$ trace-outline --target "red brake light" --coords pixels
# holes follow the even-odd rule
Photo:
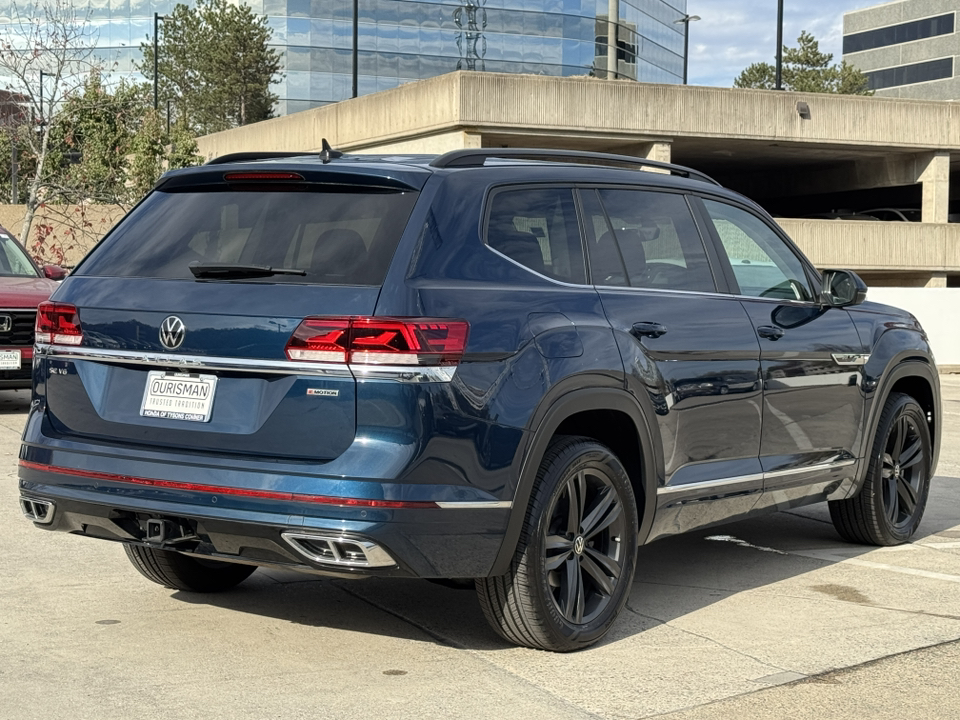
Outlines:
[[[454,365],[459,362],[465,349],[469,326],[466,321],[445,319],[356,317],[352,318],[306,318],[287,342],[286,353],[289,359],[322,362],[424,366]]]
[[[347,362],[349,340],[350,322],[349,318],[309,318],[302,321],[287,343],[286,354],[290,360],[342,363]]]
[[[82,343],[83,335],[77,308],[72,305],[47,301],[38,305],[35,330],[35,342],[40,343],[49,343],[65,345],[78,345]]]
[[[264,180],[304,181],[304,177],[298,173],[288,172],[232,172],[224,174],[224,180],[228,182],[235,181]]]

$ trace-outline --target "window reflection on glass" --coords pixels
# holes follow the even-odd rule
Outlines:
[[[757,216],[740,208],[712,200],[704,200],[705,206],[731,266],[742,295],[804,301],[811,301],[814,297],[809,281],[800,260],[778,234]]]
[[[361,92],[372,92],[403,80],[429,77],[459,69],[563,76],[596,74],[600,67],[606,72],[606,16],[609,0],[364,0],[360,4],[360,50],[366,66],[360,72],[371,79],[361,83]],[[255,13],[265,14],[273,31],[272,44],[284,57],[283,72],[307,72],[325,76],[317,80],[276,83],[279,113],[315,107],[351,96],[352,3],[347,0],[248,0]],[[686,0],[619,0],[620,28],[616,39],[619,76],[653,82],[679,82],[682,74],[683,32],[674,22],[686,11]],[[145,79],[136,67],[141,58],[139,43],[153,39],[153,13],[170,14],[176,0],[89,0],[91,19],[99,29],[98,56],[117,63],[112,75],[141,83]],[[0,30],[13,22],[11,0],[0,0]],[[901,69],[896,80],[931,75],[931,68]],[[32,11],[31,3],[18,5],[21,15]],[[310,50],[309,61],[294,49]],[[941,26],[930,26],[929,32],[940,32]]]

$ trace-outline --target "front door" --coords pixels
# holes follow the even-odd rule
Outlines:
[[[857,362],[865,356],[854,323],[845,309],[821,307],[812,275],[787,241],[760,216],[740,206],[703,198],[705,213],[735,280],[743,307],[750,317],[761,347],[761,370],[764,384],[763,425],[760,458],[768,490],[804,487],[814,479],[827,483],[850,466],[859,443],[864,405]]]

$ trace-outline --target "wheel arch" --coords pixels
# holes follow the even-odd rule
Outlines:
[[[656,487],[662,474],[663,460],[654,434],[656,425],[633,395],[619,388],[603,387],[580,387],[543,404],[531,423],[533,430],[523,453],[513,507],[498,555],[490,572],[491,577],[506,573],[515,552],[540,464],[553,437],[558,434],[585,435],[605,444],[618,455],[628,472],[638,504],[639,530],[638,541],[641,545],[649,534],[655,510]],[[623,421],[631,423],[624,430]]]
[[[935,472],[940,449],[939,431],[942,425],[939,376],[930,358],[915,352],[905,351],[891,361],[889,370],[884,373],[877,384],[868,414],[867,431],[864,435],[862,455],[864,459],[860,464],[857,485],[858,493],[862,486],[869,467],[868,453],[878,428],[883,408],[891,393],[900,392],[907,394],[914,398],[927,415],[930,432],[932,451],[930,470],[931,474]]]

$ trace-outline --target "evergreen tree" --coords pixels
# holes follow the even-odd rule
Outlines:
[[[122,81],[113,88],[106,88],[99,73],[92,73],[81,91],[67,98],[51,121],[52,125],[48,161],[45,167],[46,201],[68,204],[83,202],[129,205],[139,200],[155,183],[165,169],[197,164],[200,160],[192,136],[185,135],[183,126],[173,126],[168,139],[165,125],[152,107],[152,90],[147,84],[135,85]]]
[[[272,34],[265,17],[259,17],[245,4],[233,5],[224,0],[199,0],[193,9],[179,3],[162,25],[159,41],[158,76],[161,99],[172,99],[177,118],[183,120],[198,136],[270,118],[277,98],[269,87],[280,75],[280,54],[268,45]],[[149,80],[153,80],[153,38],[141,44],[144,59],[139,69]]]
[[[805,31],[798,37],[798,46],[794,48],[783,46],[782,89],[803,92],[866,95],[872,95],[873,91],[868,89],[868,80],[863,73],[844,61],[840,65],[832,64],[833,54],[820,52],[818,41],[809,33]],[[734,86],[742,88],[775,89],[775,67],[768,63],[754,63],[746,68],[734,81]]]

